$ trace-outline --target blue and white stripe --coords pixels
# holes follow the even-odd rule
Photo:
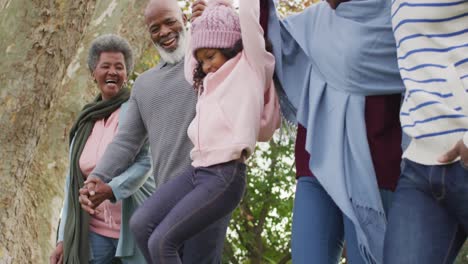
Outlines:
[[[424,149],[425,153],[434,151],[433,155],[411,150],[411,155],[425,156],[427,158],[413,157],[417,162],[419,158],[422,163],[431,163],[434,155],[441,151],[437,147],[459,139],[468,131],[468,0],[393,0],[392,5],[392,23],[397,45],[399,66],[402,79],[406,87],[406,92],[400,115],[402,126],[406,133],[416,140],[431,140],[431,150]],[[433,144],[439,140],[445,144]]]

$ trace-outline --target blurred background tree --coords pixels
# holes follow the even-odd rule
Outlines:
[[[2,56],[0,71],[0,151],[0,263],[48,263],[48,257],[55,244],[55,233],[63,197],[63,187],[68,159],[67,135],[71,125],[81,107],[96,95],[97,89],[90,79],[86,64],[86,51],[91,40],[103,33],[118,33],[128,38],[135,51],[136,66],[132,79],[156,64],[160,58],[150,41],[143,22],[143,11],[146,1],[116,0],[41,1],[37,0],[0,0],[0,48]],[[294,130],[285,125],[270,143],[260,143],[253,157],[249,160],[248,189],[240,206],[234,213],[225,246],[224,263],[291,263],[290,246],[292,204],[295,185],[293,159]],[[279,0],[278,12],[283,16],[300,11],[317,0]],[[468,263],[468,246],[465,246],[456,263]],[[188,13],[190,1],[179,1],[180,6]]]
[[[106,33],[118,33],[127,38],[134,50],[136,61],[140,61],[141,52],[148,47],[147,33],[143,18],[144,1],[120,0],[59,0],[0,0],[0,92],[0,264],[19,263],[48,263],[49,255],[55,245],[55,234],[63,199],[63,189],[65,178],[65,169],[68,164],[68,131],[81,107],[95,96],[97,90],[96,86],[92,81],[86,62],[87,52],[90,42],[98,35]]]
[[[287,263],[291,258],[290,250],[291,220],[295,185],[294,156],[294,137],[284,128],[268,143],[259,143],[253,157],[248,161],[248,185],[246,193],[239,207],[233,214],[226,243],[224,259],[226,263],[247,263],[251,264],[270,263]]]

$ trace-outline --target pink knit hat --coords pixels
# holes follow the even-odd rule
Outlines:
[[[201,16],[196,19],[192,24],[191,38],[191,45],[193,54],[198,48],[231,48],[241,37],[239,17],[229,0],[211,0],[207,5]]]

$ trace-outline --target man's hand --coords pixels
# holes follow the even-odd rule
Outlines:
[[[92,177],[85,181],[85,187],[80,189],[80,196],[79,200],[83,209],[84,210],[91,214],[95,214],[96,212],[95,208],[100,205],[103,201],[115,198],[111,187],[98,178]]]
[[[197,0],[192,4],[191,9],[192,7],[192,15],[190,21],[193,22],[197,17],[201,16],[206,7],[206,2],[203,0]]]
[[[454,147],[437,160],[441,163],[447,163],[452,161],[459,157],[461,157],[461,161],[464,166],[464,167],[468,167],[468,149],[466,145],[464,144],[463,140],[459,140]]]
[[[63,242],[59,242],[56,247],[52,253],[50,257],[50,264],[63,264]]]

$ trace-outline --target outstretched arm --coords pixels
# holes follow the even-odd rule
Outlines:
[[[273,76],[273,68],[267,67],[270,65],[274,65],[274,58],[272,54],[266,51],[265,46],[264,32],[259,22],[260,16],[260,0],[239,0],[239,12],[242,40],[245,54],[249,63],[257,72],[261,73],[265,72],[265,81],[268,83]]]
[[[122,200],[127,198],[136,192],[147,180],[151,181],[153,187],[155,188],[155,184],[153,179],[151,177],[151,158],[148,144],[145,144],[140,151],[136,158],[134,163],[124,172],[117,177],[113,178],[109,184],[112,189],[114,196],[117,201]]]
[[[280,85],[276,87],[282,91],[277,93],[281,96],[283,115],[293,122],[295,112],[298,107],[301,100],[301,90],[308,81],[309,74],[311,69],[311,61],[294,38],[289,32],[278,17],[275,4],[273,0],[262,0],[262,12],[266,11],[269,14],[262,16],[268,19],[267,26],[267,37],[271,42],[273,49],[273,53],[275,60],[275,70],[276,76]],[[283,106],[289,106],[284,108]]]
[[[128,107],[125,116],[119,126],[118,132],[112,142],[108,146],[100,161],[90,175],[97,177],[106,182],[108,182],[122,173],[132,164],[136,156],[140,150],[147,137],[147,132],[143,122],[141,116],[136,99],[134,97],[134,90],[128,102]],[[138,82],[137,82],[134,89],[138,89],[137,88]]]
[[[117,201],[128,198],[136,192],[148,181],[146,192],[152,193],[155,189],[155,184],[154,180],[151,176],[151,161],[149,151],[149,145],[145,144],[132,165],[124,172],[111,180],[108,184],[101,181],[102,180],[94,176],[91,176],[86,180],[85,185],[80,191],[80,199],[81,207],[90,214],[94,214],[94,209],[106,200]]]

